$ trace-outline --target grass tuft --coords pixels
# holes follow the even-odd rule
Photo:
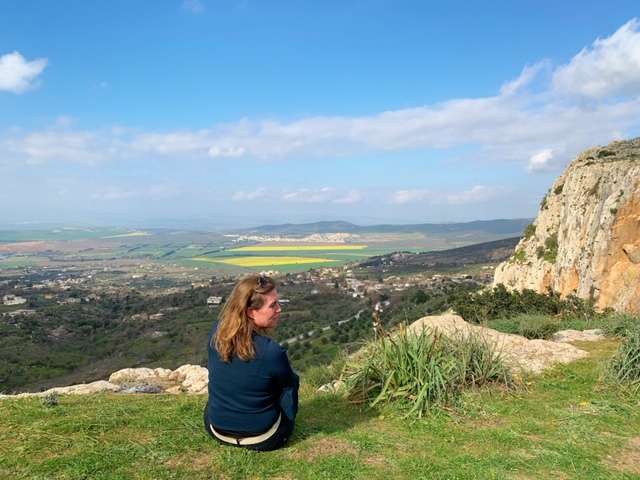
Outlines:
[[[635,326],[629,327],[626,331],[626,337],[620,345],[617,352],[606,365],[606,377],[613,383],[627,390],[633,395],[640,393],[640,324],[635,324]]]
[[[347,362],[343,370],[342,379],[348,400],[373,406],[380,404],[397,404],[409,409],[405,416],[419,418],[433,411],[434,407],[448,409],[453,407],[464,391],[491,384],[514,385],[509,369],[494,349],[482,338],[476,335],[455,339],[442,335],[438,331],[423,330],[419,333],[409,332],[402,323],[399,333],[392,337],[381,337],[367,343],[356,357]]]

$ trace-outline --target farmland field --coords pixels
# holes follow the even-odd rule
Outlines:
[[[342,244],[308,243],[296,242],[280,244],[266,242],[248,246],[225,249],[205,255],[191,257],[189,262],[182,264],[195,265],[199,262],[203,263],[232,265],[244,269],[274,269],[285,272],[294,272],[311,268],[328,267],[338,267],[348,262],[359,261],[374,256],[387,254],[395,250],[391,248],[372,248],[364,244]],[[410,250],[417,252],[418,248]]]
[[[36,230],[0,230],[0,275],[21,276],[25,269],[41,268],[75,271],[91,270],[109,272],[110,278],[118,275],[124,279],[132,274],[161,278],[172,278],[187,282],[196,282],[212,276],[231,276],[269,269],[287,273],[321,267],[339,267],[345,264],[400,251],[416,253],[447,249],[499,236],[489,231],[468,231],[457,229],[451,232],[425,233],[414,231],[382,232],[365,232],[354,236],[349,242],[339,243],[332,240],[307,240],[305,235],[288,235],[271,229],[269,235],[255,235],[254,230],[249,237],[221,232],[158,229],[106,228],[63,228]]]
[[[290,256],[235,256],[231,257],[200,257],[192,259],[198,261],[223,263],[243,267],[275,267],[293,265],[320,264],[339,264],[337,260],[312,257]]]

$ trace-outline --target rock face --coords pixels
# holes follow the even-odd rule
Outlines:
[[[502,283],[509,289],[531,289],[544,294],[550,288],[564,296],[572,294],[585,299],[593,299],[599,309],[610,307],[617,311],[640,314],[640,137],[632,140],[613,142],[605,147],[594,147],[578,155],[555,182],[542,202],[538,216],[534,223],[525,229],[525,237],[519,242],[512,257],[497,268],[494,277],[494,285]]]

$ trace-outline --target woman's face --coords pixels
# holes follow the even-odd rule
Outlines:
[[[277,291],[275,289],[264,295],[265,299],[265,303],[259,308],[247,307],[246,312],[248,317],[256,328],[261,329],[277,327],[279,314],[282,310],[279,303]]]

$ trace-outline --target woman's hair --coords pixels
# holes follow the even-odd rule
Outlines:
[[[241,280],[237,283],[223,307],[219,316],[219,325],[211,341],[211,345],[218,353],[223,362],[229,363],[235,352],[241,360],[246,361],[255,358],[255,351],[252,336],[255,330],[260,334],[268,334],[267,330],[261,329],[257,330],[251,320],[247,317],[246,310],[249,306],[259,310],[265,303],[265,295],[276,288],[276,283],[272,278],[260,275],[252,275]]]

